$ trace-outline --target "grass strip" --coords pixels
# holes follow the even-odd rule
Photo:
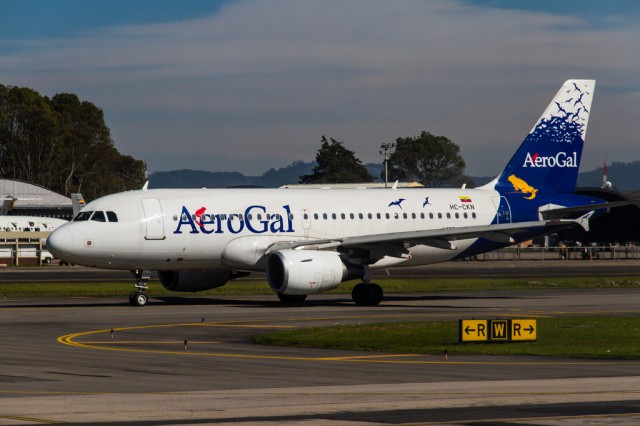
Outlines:
[[[390,278],[376,279],[386,293],[439,292],[446,291],[481,291],[504,290],[565,289],[622,288],[640,288],[640,277],[586,277],[559,277],[551,279],[505,278],[500,279],[492,278]],[[132,278],[131,283],[121,282],[44,282],[40,281],[24,282],[0,282],[0,297],[14,298],[35,297],[87,297],[126,296],[134,290]],[[265,280],[237,280],[219,288],[197,293],[199,296],[273,294]],[[150,286],[150,295],[158,297],[188,295],[193,293],[178,293],[166,290],[160,283],[151,281]],[[341,285],[329,293],[340,294],[349,294],[357,281],[351,281]]]
[[[370,351],[409,353],[442,354],[447,350],[450,361],[456,354],[475,355],[523,355],[612,359],[640,359],[640,317],[584,317],[580,318],[537,318],[537,342],[499,343],[471,343],[459,344],[458,339],[458,321],[403,322],[338,325],[282,331],[258,335],[254,339],[257,343],[274,345]]]

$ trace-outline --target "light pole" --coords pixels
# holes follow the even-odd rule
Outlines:
[[[385,175],[385,188],[389,187],[388,186],[388,150],[394,148],[396,144],[392,143],[382,143],[380,147],[382,149],[379,152],[380,155],[384,155]]]

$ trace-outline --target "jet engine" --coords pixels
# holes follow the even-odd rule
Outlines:
[[[231,277],[231,271],[227,270],[198,270],[194,271],[159,271],[158,274],[161,284],[168,290],[179,292],[194,292],[203,291],[223,286]]]
[[[331,251],[291,250],[282,250],[273,253],[268,257],[266,270],[268,282],[271,289],[280,294],[293,295],[305,295],[323,292],[336,288],[341,282],[363,276],[364,270],[361,266],[345,264],[340,257],[339,253]]]

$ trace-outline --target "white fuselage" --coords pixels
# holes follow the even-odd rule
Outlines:
[[[163,189],[127,192],[104,197],[88,204],[81,212],[103,211],[105,220],[74,220],[55,232],[56,247],[68,247],[68,253],[57,253],[70,262],[88,266],[118,269],[184,270],[209,269],[264,270],[264,252],[273,244],[300,241],[329,240],[339,238],[433,229],[442,229],[490,224],[496,218],[500,197],[498,192],[485,189],[419,189]],[[413,244],[405,248],[405,255],[383,258],[370,267],[411,266],[440,262],[454,258],[473,243],[475,238],[456,241],[456,249],[436,248],[431,245]]]

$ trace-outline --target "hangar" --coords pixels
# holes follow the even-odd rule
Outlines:
[[[2,214],[18,216],[36,216],[57,218],[67,220],[72,219],[73,214],[72,199],[59,194],[40,186],[20,181],[4,179],[0,179],[0,195],[3,199],[2,208]]]
[[[586,232],[580,227],[575,227],[557,232],[559,239],[565,241],[578,241],[584,244],[596,243],[600,245],[636,243],[640,243],[640,204],[633,204],[612,209],[609,213],[592,219],[590,223],[590,231]],[[594,187],[577,188],[575,193],[599,198],[609,202],[640,199],[640,191],[630,191],[623,193],[613,190]]]

